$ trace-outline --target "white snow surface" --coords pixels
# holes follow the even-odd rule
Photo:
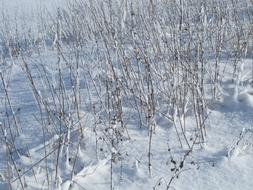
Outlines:
[[[64,2],[64,0],[0,0],[0,5],[1,9],[7,10],[12,13],[19,12],[23,14],[23,13],[27,13],[33,11],[37,11],[38,9],[46,7],[48,10],[52,10],[52,9],[62,5]]]
[[[186,159],[184,168],[182,172],[171,184],[171,189],[182,190],[251,190],[253,187],[253,133],[246,133],[240,143],[236,144],[241,134],[246,130],[253,130],[253,95],[252,90],[249,86],[243,91],[239,90],[239,94],[235,98],[234,94],[235,88],[229,81],[224,81],[224,95],[220,102],[212,103],[209,109],[209,116],[206,123],[207,137],[204,145],[197,145]],[[115,190],[132,190],[147,189],[164,190],[175,172],[170,171],[174,166],[171,159],[175,160],[178,167],[188,147],[180,148],[174,129],[171,123],[162,117],[157,117],[156,124],[156,130],[152,142],[152,176],[150,177],[148,171],[148,146],[149,138],[146,130],[137,128],[134,118],[127,126],[130,139],[121,144],[120,148],[121,158],[113,163],[114,168],[113,183]],[[45,179],[46,173],[43,168],[44,162],[40,164],[40,160],[44,155],[44,145],[41,127],[34,117],[38,111],[29,83],[22,69],[17,65],[13,65],[11,70],[8,70],[9,87],[10,98],[16,112],[20,108],[19,120],[22,126],[22,134],[15,139],[15,143],[23,154],[19,159],[14,154],[14,158],[21,170],[21,173],[28,170],[32,165],[36,164],[33,172],[29,171],[26,176],[27,189],[32,190],[46,189]],[[106,156],[108,152],[103,143],[98,145],[104,148],[100,153],[100,159],[96,159],[95,142],[92,123],[93,123],[92,114],[84,112],[86,126],[84,139],[80,144],[84,145],[78,150],[73,150],[78,154],[76,162],[77,166],[71,182],[70,179],[73,161],[67,162],[60,166],[60,185],[59,189],[64,190],[72,189],[73,190],[101,190],[110,189],[110,157]],[[46,6],[50,9],[60,4],[63,0],[0,0],[0,12],[3,6],[6,12],[8,10],[15,11],[18,15],[20,10],[30,14],[40,6]],[[8,189],[8,185],[2,181],[4,181],[1,174],[6,167],[6,161],[4,145],[1,140],[0,147],[0,190]],[[55,136],[47,136],[46,143],[51,144],[57,143],[59,137]],[[0,112],[6,111],[2,99],[4,92],[1,88],[0,95]],[[195,125],[192,117],[187,117],[187,126]],[[73,130],[70,137],[77,142],[76,135],[77,131]],[[125,106],[125,112],[134,113],[134,111]],[[48,159],[49,165],[54,163],[53,156]],[[47,55],[43,58],[48,61],[50,66],[50,59]],[[246,66],[253,60],[245,60]],[[14,187],[20,189],[19,185],[14,183]],[[54,147],[49,147],[48,150],[53,150]],[[30,156],[26,155],[28,149]],[[36,70],[34,70],[34,76],[36,76]],[[0,72],[4,72],[0,67]],[[63,155],[61,159],[66,159]]]
[[[215,189],[224,190],[251,190],[253,186],[252,176],[253,174],[253,157],[252,134],[246,135],[238,145],[235,145],[242,131],[248,129],[252,130],[253,117],[252,114],[252,104],[245,105],[243,101],[234,101],[232,96],[229,104],[221,102],[214,105],[209,110],[209,117],[207,121],[207,136],[205,146],[196,146],[194,150],[186,160],[184,169],[177,179],[175,179],[171,185],[171,189],[184,190],[211,190]],[[174,174],[170,171],[174,166],[171,162],[171,157],[179,164],[187,148],[180,148],[174,129],[170,122],[163,118],[158,117],[156,131],[153,137],[152,152],[152,178],[148,173],[148,139],[147,131],[136,127],[134,122],[127,125],[131,139],[123,143],[120,149],[122,160],[118,160],[114,165],[114,189],[130,190],[147,189],[165,189],[166,185]],[[17,108],[21,108],[20,117],[22,126],[25,122],[26,127],[22,128],[22,135],[16,139],[16,145],[21,149],[29,149],[30,157],[28,157],[24,154],[21,158],[17,160],[18,165],[25,171],[33,164],[38,162],[43,156],[44,152],[41,128],[32,116],[37,110],[34,100],[27,81],[22,70],[18,66],[14,66],[9,76],[11,81],[10,94],[13,105]],[[67,190],[70,188],[76,190],[83,189],[92,190],[94,189],[99,190],[110,189],[110,156],[97,160],[95,150],[95,141],[92,129],[92,116],[89,116],[85,119],[86,127],[84,142],[85,146],[78,151],[78,159],[77,163],[78,167],[71,182],[69,179],[71,168],[67,163],[61,166],[61,190]],[[38,164],[35,168],[36,182],[32,173],[26,176],[26,181],[29,185],[27,189],[43,189],[45,174],[43,170],[43,165]],[[1,147],[1,157],[0,167],[3,171],[6,162],[3,150]],[[48,144],[52,144],[53,141],[57,141],[58,137],[48,137]],[[186,122],[189,126],[194,123],[193,118],[189,117]],[[0,189],[5,190],[7,186],[2,182]],[[72,131],[70,136],[75,136],[76,131]],[[126,111],[133,112],[126,107]],[[1,110],[5,109],[1,106]],[[171,151],[167,151],[170,147]]]

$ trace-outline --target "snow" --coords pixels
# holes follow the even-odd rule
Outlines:
[[[149,151],[148,147],[149,139],[147,129],[139,127],[139,122],[136,111],[126,104],[123,108],[124,113],[128,113],[123,116],[127,124],[127,133],[122,136],[123,142],[119,142],[117,147],[108,147],[108,143],[103,139],[104,131],[107,126],[102,123],[97,124],[102,129],[97,131],[98,142],[94,133],[94,125],[99,121],[95,121],[93,113],[86,109],[81,110],[81,122],[84,126],[84,138],[79,138],[79,129],[74,127],[80,123],[69,123],[67,132],[60,135],[53,132],[59,130],[51,124],[44,137],[43,124],[39,121],[40,113],[28,79],[20,58],[14,63],[8,58],[6,66],[0,66],[0,70],[8,79],[8,91],[15,114],[21,126],[21,134],[15,137],[14,143],[19,151],[20,155],[13,154],[13,158],[17,166],[26,190],[52,189],[67,190],[94,190],[111,189],[111,177],[113,181],[113,190],[135,190],[144,189],[165,190],[169,185],[171,189],[182,190],[251,190],[253,186],[253,110],[253,88],[248,84],[244,84],[250,76],[252,59],[244,59],[240,72],[240,83],[234,83],[225,78],[222,82],[222,90],[221,99],[215,103],[210,100],[208,107],[208,117],[206,123],[207,135],[204,144],[196,144],[191,151],[185,144],[181,148],[172,122],[158,113],[155,118],[155,132],[153,136],[151,150],[152,176],[149,175],[148,159]],[[28,60],[35,81],[38,86],[39,96],[49,98],[49,89],[45,92],[39,67],[43,64],[52,80],[57,73],[56,69],[56,55],[50,50],[40,56],[40,65],[36,61],[36,55]],[[38,6],[45,6],[53,11],[52,7],[62,6],[62,0],[46,0],[42,1],[28,0],[0,0],[0,11],[4,8],[6,12],[10,10],[18,13],[25,13],[29,15],[37,11]],[[4,138],[9,135],[9,129],[2,134],[0,130],[0,190],[9,189],[9,184],[5,177],[10,159],[6,154],[6,148]],[[0,127],[6,122],[5,112],[12,112],[6,108],[5,96],[2,84],[0,82]],[[90,101],[87,88],[93,84],[86,78],[81,81],[80,87],[84,104]],[[186,120],[187,125],[191,130],[187,131],[187,136],[192,139],[190,145],[194,143],[194,133],[195,119],[190,113]],[[14,168],[9,169],[15,178],[10,179],[13,189],[22,189]],[[67,92],[71,95],[67,98],[71,99],[72,86],[66,73],[67,69],[63,68],[64,77]],[[94,78],[105,71],[93,69],[90,77]],[[55,172],[57,151],[59,151],[59,163],[58,174]],[[119,124],[115,123],[107,135],[113,134],[113,130],[117,130]],[[57,183],[47,184],[46,180],[48,176],[52,182],[57,177]],[[66,139],[64,146],[60,143]],[[114,171],[111,176],[111,165]],[[233,70],[228,67],[228,71]],[[124,20],[126,16],[124,11]]]
[[[40,8],[46,7],[48,10],[52,10],[58,6],[62,6],[62,5],[64,2],[64,0],[17,0],[0,0],[0,8],[3,9],[3,7],[5,11],[12,12],[17,12],[21,14],[26,13],[28,13],[34,11],[38,11],[39,7]]]
[[[189,189],[200,190],[205,189],[209,190],[218,189],[224,190],[225,189],[237,190],[242,188],[245,190],[249,190],[253,187],[253,182],[251,178],[253,170],[253,149],[252,144],[246,147],[236,147],[236,153],[232,153],[230,149],[232,144],[239,138],[240,132],[244,129],[252,129],[253,118],[251,109],[246,109],[243,106],[231,111],[224,107],[214,110],[210,110],[210,116],[208,120],[208,135],[205,146],[197,148],[186,162],[187,170],[182,172],[177,180],[171,184],[173,188],[181,190]],[[121,168],[115,165],[115,189],[125,190],[150,189],[160,180],[160,185],[155,189],[165,189],[165,180],[167,184],[171,176],[171,169],[173,165],[170,162],[171,156],[168,150],[168,144],[173,151],[179,145],[174,135],[172,126],[167,122],[161,120],[157,122],[156,134],[155,132],[152,148],[153,171],[152,178],[148,177],[147,158],[148,150],[146,149],[148,141],[148,137],[146,133],[136,129],[134,125],[129,127],[129,134],[131,139],[128,143],[124,145],[121,151],[125,153]],[[62,179],[61,190],[69,189],[70,185],[74,189],[94,189],[101,190],[110,188],[110,160],[107,159],[95,161],[94,141],[91,136],[92,131],[87,131],[86,138],[86,149],[79,152],[80,170],[73,178],[72,181]],[[37,128],[34,132],[32,127],[28,129],[31,136],[21,136],[18,144],[21,145],[30,141],[32,149],[30,150],[33,160],[23,156],[20,159],[24,169],[43,156],[42,152],[43,144],[33,147],[37,143],[34,139],[38,139],[38,135],[35,136]],[[28,189],[39,189],[42,187],[34,182],[34,176],[27,176],[26,181],[30,185]],[[62,171],[66,176],[70,175],[71,168],[62,165]],[[174,156],[182,159],[182,151],[177,151],[170,153]],[[39,180],[44,178],[44,174],[40,173],[38,168],[38,172],[36,175]],[[27,96],[24,90],[20,97]],[[252,134],[247,140],[252,143]],[[51,141],[58,140],[57,135]],[[0,189],[5,189],[4,183]],[[26,110],[26,114],[30,114]],[[190,163],[194,160],[194,164]],[[51,144],[50,142],[45,144]]]

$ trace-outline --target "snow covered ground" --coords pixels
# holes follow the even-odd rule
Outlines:
[[[207,120],[207,137],[204,145],[197,145],[184,163],[184,168],[178,177],[171,185],[171,189],[184,190],[189,189],[200,190],[204,189],[237,190],[241,189],[250,190],[253,185],[252,177],[253,173],[253,161],[252,129],[253,118],[252,113],[253,107],[252,94],[249,98],[246,103],[242,101],[235,102],[232,95],[225,97],[233,99],[228,104],[218,103],[209,110],[209,116]],[[128,131],[130,139],[120,145],[120,155],[114,166],[114,189],[124,189],[128,190],[147,189],[165,189],[171,178],[174,174],[172,171],[175,166],[179,167],[180,163],[184,158],[185,153],[188,149],[181,149],[172,124],[166,119],[158,117],[156,131],[153,137],[152,152],[152,177],[149,177],[148,170],[148,150],[147,146],[149,138],[145,130],[136,128],[135,120],[129,122],[128,126]],[[18,66],[14,66],[8,76],[10,81],[9,91],[12,103],[15,109],[20,108],[18,116],[22,127],[22,135],[15,140],[17,146],[24,154],[17,161],[18,165],[22,171],[29,170],[33,164],[37,164],[34,168],[35,175],[30,171],[26,177],[27,189],[41,189],[45,188],[45,173],[42,168],[44,164],[40,163],[40,159],[44,157],[43,140],[42,130],[34,118],[38,111],[35,103],[27,80],[24,73]],[[84,141],[80,144],[84,144],[78,151],[77,164],[75,175],[70,183],[69,176],[71,175],[72,167],[64,165],[61,166],[62,182],[61,188],[68,190],[71,184],[71,189],[85,189],[90,190],[95,189],[99,190],[110,189],[110,157],[102,156],[108,153],[105,146],[102,141],[100,145],[101,149],[100,155],[102,155],[98,161],[96,158],[96,150],[92,124],[89,118],[92,118],[92,114],[85,117],[86,128]],[[6,169],[6,161],[2,142],[0,158],[1,160],[0,166],[1,170]],[[187,125],[194,125],[193,117],[187,119]],[[48,141],[57,141],[58,137],[56,136]],[[75,138],[76,131],[72,131],[73,141]],[[241,133],[242,137],[241,141],[236,145]],[[6,186],[2,185],[0,189],[5,190]],[[5,110],[2,103],[1,112]],[[28,149],[30,157],[26,156]],[[3,95],[3,91],[1,91],[1,98]],[[246,131],[251,129],[251,133]],[[54,150],[52,146],[49,150]],[[133,112],[130,108],[129,112]]]
[[[7,11],[10,13],[17,13],[17,12],[21,14],[38,11],[39,8],[43,9],[45,6],[48,10],[52,10],[55,8],[64,4],[64,0],[22,0],[16,1],[18,0],[1,0],[0,3],[0,7],[6,11]]]
[[[126,103],[122,105],[123,113],[123,119],[126,123],[117,143],[117,150],[110,146],[110,132],[105,123],[97,121],[89,107],[91,101],[100,101],[97,97],[90,97],[102,89],[95,89],[90,79],[103,76],[103,69],[99,70],[91,64],[85,64],[80,81],[80,89],[82,106],[78,123],[63,121],[69,124],[66,131],[59,136],[58,128],[62,123],[57,114],[56,110],[48,110],[56,123],[43,123],[45,115],[41,114],[35,95],[42,97],[46,100],[51,100],[50,89],[46,83],[46,73],[53,82],[57,77],[57,54],[51,49],[39,55],[35,54],[24,60],[20,57],[13,61],[10,57],[0,63],[0,71],[5,80],[0,81],[0,125],[5,126],[7,130],[0,131],[0,190],[17,189],[37,190],[44,189],[79,190],[103,190],[107,189],[126,190],[150,189],[157,190],[173,189],[178,190],[252,190],[253,183],[253,89],[249,83],[251,77],[252,63],[252,58],[242,60],[243,66],[240,73],[240,85],[231,81],[232,69],[222,62],[222,68],[226,67],[226,76],[221,83],[222,93],[220,98],[217,102],[207,98],[208,105],[207,112],[208,116],[205,122],[207,135],[204,143],[198,143],[195,131],[195,118],[192,113],[186,117],[187,129],[186,135],[189,140],[191,149],[185,144],[181,147],[173,122],[162,114],[157,113],[154,118],[156,125],[152,138],[151,155],[149,155],[149,147],[150,136],[145,126],[141,128],[140,123],[136,109]],[[45,6],[49,9],[62,5],[62,0],[46,0],[42,1],[28,0],[0,0],[0,12],[3,8],[7,13],[9,9],[17,13],[32,15],[38,7]],[[20,155],[14,154],[9,155],[5,139],[10,132],[8,126],[13,126],[12,131],[17,130],[13,122],[16,118],[20,127],[20,134],[13,139],[14,144]],[[67,67],[62,69],[68,102],[74,102],[73,86]],[[80,128],[76,128],[80,121],[84,127],[84,136],[80,138]],[[26,68],[23,64],[27,62],[32,75],[28,77]],[[37,88],[35,94],[30,78],[33,78]],[[7,88],[11,107],[6,98],[5,84]],[[149,170],[149,156],[151,157],[151,174]],[[69,108],[70,115],[73,108],[72,104]],[[55,180],[57,184],[48,182]],[[48,108],[54,107],[53,102]],[[54,89],[56,95],[59,89]],[[120,128],[117,124],[113,128]],[[11,115],[16,115],[14,120]],[[13,178],[7,179],[8,175]],[[56,81],[51,84],[58,84]]]

